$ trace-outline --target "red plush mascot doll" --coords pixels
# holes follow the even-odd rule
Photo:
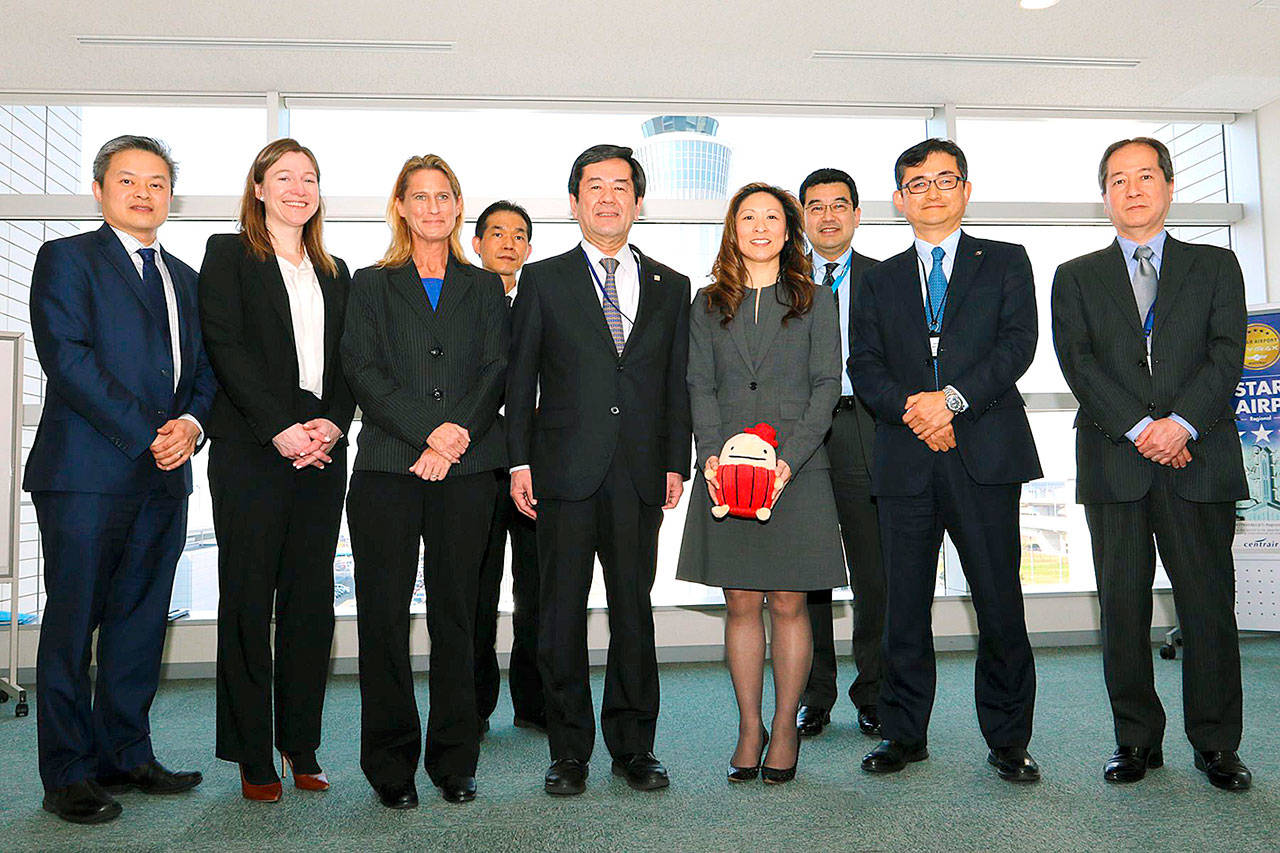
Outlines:
[[[776,448],[778,444],[775,429],[767,423],[761,423],[729,438],[721,450],[716,476],[720,487],[714,489],[715,501],[711,511],[714,517],[721,519],[728,515],[767,522],[771,516],[777,476]]]

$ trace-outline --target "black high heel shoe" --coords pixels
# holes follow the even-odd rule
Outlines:
[[[797,740],[797,750],[796,761],[791,767],[783,769],[774,768],[761,764],[759,769],[764,784],[775,785],[783,784],[794,779],[796,774],[800,744],[799,738]]]
[[[754,780],[760,774],[764,752],[769,740],[769,734],[766,729],[760,751],[760,755],[755,766],[742,767],[730,764],[727,776],[729,782],[748,782]]]

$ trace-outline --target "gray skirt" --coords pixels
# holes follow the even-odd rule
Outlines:
[[[798,472],[782,492],[768,522],[732,517],[716,520],[711,513],[711,500],[702,473],[697,471],[692,484],[676,576],[680,580],[718,587],[758,590],[803,591],[840,587],[848,584],[834,498],[827,469]]]

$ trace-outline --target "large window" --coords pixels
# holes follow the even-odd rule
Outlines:
[[[806,173],[823,165],[844,168],[857,179],[865,218],[854,243],[860,253],[886,259],[910,245],[910,230],[892,210],[893,162],[899,152],[941,126],[926,124],[929,106],[898,114],[834,115],[717,110],[706,116],[628,110],[439,107],[366,109],[311,102],[266,104],[239,101],[219,105],[87,104],[80,106],[0,106],[0,311],[4,328],[28,331],[27,292],[34,253],[42,241],[97,226],[89,189],[92,156],[103,141],[121,133],[142,133],[166,139],[179,163],[179,203],[160,237],[169,250],[198,268],[208,235],[234,229],[235,204],[252,157],[268,137],[268,107],[282,108],[289,132],[315,151],[322,167],[329,247],[354,270],[377,261],[389,239],[380,214],[398,168],[408,154],[433,152],[444,156],[458,173],[472,218],[489,199],[508,198],[525,204],[535,216],[533,260],[564,252],[581,238],[569,216],[566,181],[572,158],[588,145],[608,141],[635,147],[651,178],[646,207],[631,239],[640,249],[690,276],[692,290],[705,284],[720,239],[724,201],[740,184],[761,179],[795,191]],[[1033,264],[1040,317],[1040,342],[1033,365],[1018,386],[1032,403],[1031,421],[1046,475],[1022,492],[1023,584],[1028,591],[1092,590],[1094,583],[1088,533],[1075,498],[1073,409],[1051,345],[1049,298],[1054,269],[1063,261],[1109,244],[1114,234],[1098,213],[1097,160],[1106,143],[1143,134],[1166,140],[1174,153],[1177,196],[1171,230],[1179,238],[1231,246],[1234,214],[1227,195],[1229,149],[1223,124],[1136,118],[961,113],[955,123],[957,140],[968,154],[974,190],[970,232],[1026,245]],[[175,583],[174,604],[206,618],[217,612],[216,550],[203,453],[196,458],[188,544]],[[664,520],[660,536],[655,605],[719,603],[719,591],[673,580],[685,513],[701,495],[688,495]],[[38,543],[30,505],[23,512],[23,612],[40,610]],[[340,614],[354,612],[350,552],[344,524],[335,567],[335,603]],[[939,562],[938,592],[943,595],[967,590],[954,551],[948,544]],[[43,377],[28,345],[26,402],[37,406],[43,398]],[[17,196],[62,211],[56,219],[30,219]],[[591,593],[591,606],[604,606],[603,587],[598,582]],[[1259,302],[1266,286],[1250,281],[1249,292]]]

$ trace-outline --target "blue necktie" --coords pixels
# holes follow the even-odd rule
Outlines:
[[[163,338],[166,345],[166,354],[172,363],[172,339],[164,291],[163,279],[156,263],[156,248],[141,248],[136,251],[142,259],[142,273],[143,289],[150,309],[163,319],[161,323]]]
[[[938,332],[941,328],[947,285],[947,280],[943,270],[943,259],[946,251],[941,247],[934,247],[932,251],[933,264],[927,280],[930,308],[929,327],[931,332]]]

